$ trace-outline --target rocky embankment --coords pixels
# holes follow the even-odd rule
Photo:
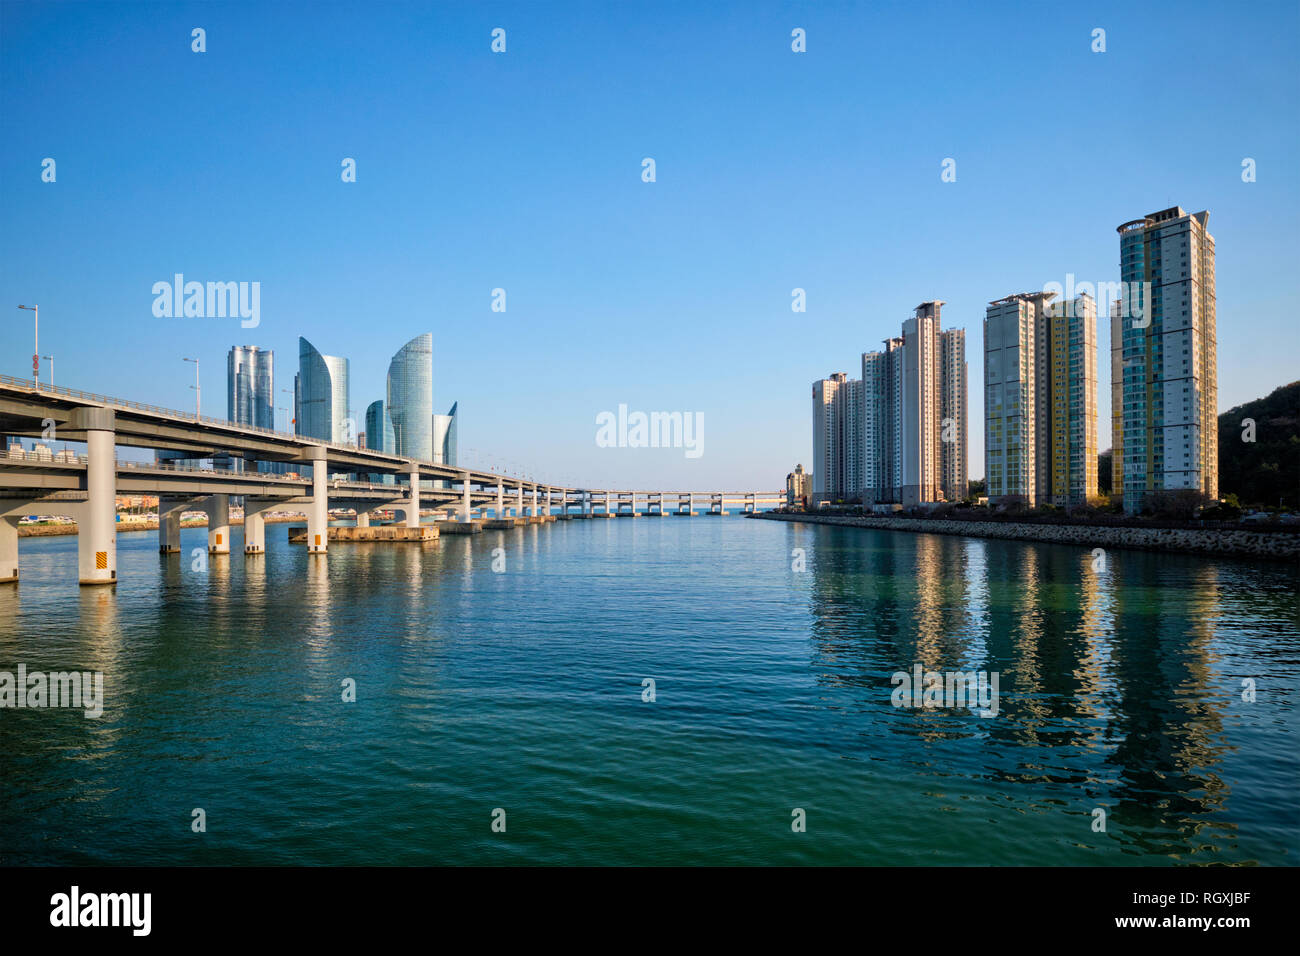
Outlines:
[[[1300,533],[1241,529],[1193,529],[1054,524],[889,517],[871,517],[763,512],[756,516],[762,519],[840,525],[887,530],[1067,544],[1084,547],[1121,548],[1235,556],[1294,562],[1300,560]]]

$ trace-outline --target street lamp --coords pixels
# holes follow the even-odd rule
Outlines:
[[[191,362],[195,365],[196,380],[194,386],[189,386],[196,391],[196,418],[201,417],[201,387],[199,383],[199,360],[195,358],[191,358],[185,357],[182,361]]]
[[[290,433],[296,433],[296,418],[290,417],[288,413],[290,409],[286,408],[286,415],[288,422],[287,431]],[[286,388],[282,388],[281,393],[292,396],[294,394],[293,390]],[[295,413],[297,412],[296,402],[293,402],[293,409]]]
[[[34,312],[34,352],[32,357],[35,388],[39,389],[39,320],[38,305],[27,306],[19,304],[18,309],[30,310]]]
[[[52,389],[55,387],[54,364],[54,356],[50,355],[41,356],[42,359],[49,361],[51,366],[50,381],[50,385]]]

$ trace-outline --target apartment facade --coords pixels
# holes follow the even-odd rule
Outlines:
[[[811,475],[804,470],[802,464],[797,464],[794,470],[786,475],[786,503],[788,507],[807,507],[808,503],[810,481]]]
[[[1011,295],[988,304],[984,325],[985,437],[985,470],[989,503],[1002,504],[1018,500],[1030,505],[1049,503],[1064,506],[1084,503],[1097,496],[1096,315],[1094,299],[1086,294],[1067,301],[1053,302],[1053,293],[1035,292]]]
[[[1127,288],[1143,290],[1126,308],[1120,322],[1122,416],[1120,434],[1113,437],[1113,447],[1123,456],[1122,489],[1124,511],[1137,514],[1150,492],[1192,489],[1214,499],[1218,497],[1217,387],[1217,334],[1214,239],[1208,232],[1208,211],[1190,214],[1177,205],[1119,225],[1121,278]]]
[[[812,503],[857,500],[861,494],[864,459],[862,441],[863,392],[861,380],[849,380],[846,373],[835,373],[828,378],[814,382],[812,386],[814,459]]]
[[[941,301],[929,301],[917,306],[914,315],[903,322],[901,336],[885,340],[883,350],[862,355],[863,429],[863,503],[907,505],[964,498],[967,488],[967,377],[964,330],[941,331]]]

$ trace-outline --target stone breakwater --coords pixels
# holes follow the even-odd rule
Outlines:
[[[765,512],[756,516],[763,519],[850,526],[886,530],[1045,542],[1085,547],[1119,548],[1243,557],[1296,562],[1300,559],[1300,533],[1276,532],[1239,529],[1184,529],[1074,525],[1054,525],[1029,523],[805,514],[781,514]]]

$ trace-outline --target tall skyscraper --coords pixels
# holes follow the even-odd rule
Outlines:
[[[927,301],[917,307],[914,315],[903,322],[901,337],[885,340],[883,351],[862,354],[863,379],[862,446],[864,450],[863,499],[866,504],[893,503],[907,506],[939,500],[955,500],[965,496],[967,485],[967,381],[964,330],[940,331],[942,301]]]
[[[814,382],[812,387],[814,460],[813,483],[813,503],[855,500],[861,495],[863,475],[863,451],[861,438],[862,384],[861,380],[849,380],[846,373],[834,373],[830,378]]]
[[[1190,214],[1175,206],[1120,225],[1121,278],[1128,294],[1121,326],[1122,429],[1112,446],[1123,453],[1123,505],[1126,513],[1140,512],[1149,492],[1190,488],[1217,499],[1218,491],[1216,299],[1214,239],[1207,231],[1208,211]]]
[[[253,346],[233,346],[228,353],[228,420],[234,423],[274,429],[274,393],[273,352]]]
[[[453,404],[446,415],[433,415],[433,428],[434,462],[453,466],[457,464],[457,416],[458,402]]]
[[[409,340],[392,358],[388,371],[385,409],[394,433],[394,453],[405,457],[427,461],[434,461],[432,337],[429,332]]]
[[[965,350],[965,329],[955,329],[939,332],[940,451],[940,493],[945,501],[957,501],[966,497],[968,489],[968,449],[967,366]]]
[[[985,466],[988,497],[993,504],[1019,499],[1030,505],[1052,503],[1063,506],[1083,503],[1097,495],[1096,347],[1096,303],[1089,294],[1053,304],[1053,293],[1036,292],[1012,295],[989,303],[984,324]]]
[[[359,428],[348,428],[349,404],[349,364],[347,359],[322,354],[304,338],[299,338],[299,371],[295,380],[296,434],[338,444],[346,444],[354,440]]]
[[[902,375],[903,338],[891,338],[884,341],[884,351],[862,354],[864,458],[864,504],[897,503],[902,501],[902,438],[900,410],[903,392]]]
[[[395,443],[394,433],[391,422],[386,414],[385,403],[381,400],[376,400],[368,406],[365,415],[365,427],[366,447],[371,450],[387,453],[394,453]]]
[[[1121,301],[1114,301],[1111,305],[1110,345],[1111,357],[1111,430],[1112,446],[1111,469],[1111,504],[1122,503],[1124,464],[1123,445],[1124,393],[1123,368],[1123,339],[1124,309]]]

